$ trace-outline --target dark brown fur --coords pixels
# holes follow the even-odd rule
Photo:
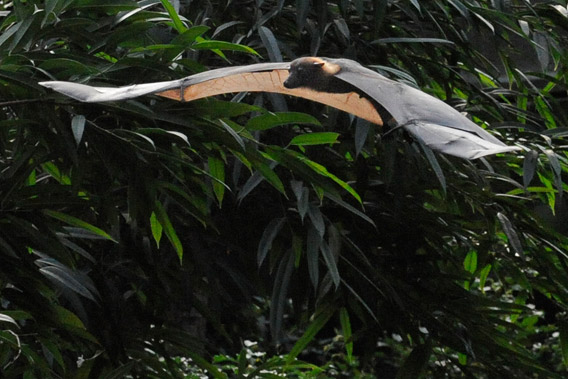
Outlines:
[[[309,88],[319,92],[336,93],[360,92],[354,86],[349,84],[342,80],[334,76],[341,70],[340,66],[318,58],[307,57],[309,58],[300,58],[293,61],[290,66],[288,79],[284,82],[284,86],[289,89],[298,88]]]

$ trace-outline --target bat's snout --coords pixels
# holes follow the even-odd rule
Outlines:
[[[291,71],[289,75],[285,81],[283,83],[284,87],[288,89],[293,89],[302,86],[302,81],[295,72]]]
[[[284,87],[288,89],[292,89],[297,87],[297,85],[295,85],[294,81],[289,78],[283,82]]]

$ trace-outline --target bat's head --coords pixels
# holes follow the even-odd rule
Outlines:
[[[329,79],[339,72],[342,68],[338,65],[327,61],[323,59],[315,57],[306,57],[302,58],[299,58],[291,62],[289,70],[289,75],[283,84],[288,89],[303,87],[311,88],[317,90],[321,90],[320,87],[329,81]]]

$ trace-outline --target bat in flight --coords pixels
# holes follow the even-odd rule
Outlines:
[[[264,63],[216,69],[196,74],[179,80],[142,84],[116,88],[94,87],[76,83],[57,81],[40,82],[40,84],[83,102],[99,102],[124,100],[148,94],[154,94],[184,102],[221,94],[239,92],[272,92],[304,98],[334,107],[379,125],[394,118],[395,124],[435,151],[467,159],[475,159],[488,155],[518,150],[518,147],[508,146],[444,102],[410,86],[389,79],[351,60],[310,57],[304,57],[291,62],[273,63]]]

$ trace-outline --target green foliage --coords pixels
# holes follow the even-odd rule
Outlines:
[[[566,150],[566,81],[568,9],[565,1],[524,2],[436,1],[246,2],[162,1],[27,0],[0,5],[0,219],[0,363],[4,377],[119,377],[248,376],[445,377],[563,377],[567,361],[568,249],[564,176],[568,169]],[[445,100],[523,151],[470,162],[434,154],[397,129],[387,131],[321,105],[270,94],[239,94],[182,104],[154,96],[106,104],[81,104],[42,88],[37,81],[62,80],[110,86],[176,79],[214,67],[293,58],[300,55],[345,56]],[[245,340],[259,341],[254,349],[241,343]]]

